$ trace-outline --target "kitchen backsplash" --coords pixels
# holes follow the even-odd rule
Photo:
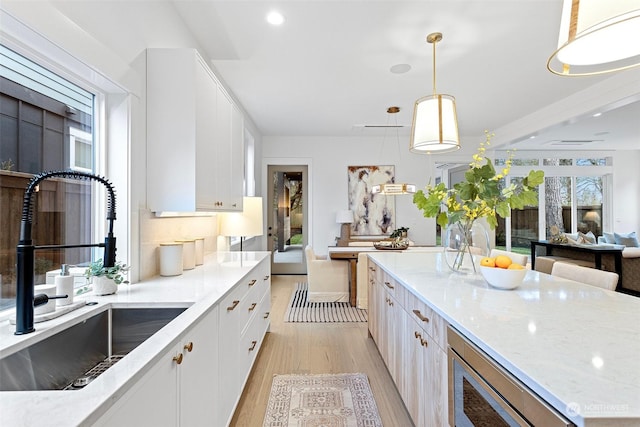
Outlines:
[[[216,250],[217,226],[217,216],[181,217],[156,217],[151,211],[140,211],[140,279],[144,280],[159,274],[159,243],[189,238],[205,238],[205,254]]]

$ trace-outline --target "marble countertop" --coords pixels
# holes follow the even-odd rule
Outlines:
[[[481,276],[465,276],[451,273],[439,253],[407,253],[401,254],[376,252],[368,255],[397,280],[405,284],[411,292],[431,307],[453,326],[560,412],[579,426],[640,426],[640,298],[610,291],[528,270],[523,283],[514,290],[501,290],[489,287]]]
[[[91,425],[120,397],[167,351],[172,347],[187,328],[202,317],[229,292],[231,288],[261,262],[269,262],[270,252],[220,252],[206,255],[204,264],[175,277],[160,277],[130,285],[121,284],[115,295],[97,297],[90,293],[76,298],[76,300],[97,301],[97,305],[83,307],[55,319],[35,324],[36,332],[19,336],[14,335],[15,325],[11,325],[8,319],[0,321],[0,358],[5,357],[111,307],[190,307],[188,309],[82,390],[66,391],[30,391],[22,392],[0,391],[0,423],[3,427],[16,426],[71,425]]]

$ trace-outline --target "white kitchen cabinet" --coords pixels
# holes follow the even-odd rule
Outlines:
[[[221,410],[218,424],[222,426],[229,425],[256,357],[270,324],[270,259],[264,259],[249,275],[245,276],[223,300],[220,305],[220,328],[219,343],[220,389],[219,402]]]
[[[185,212],[206,211],[242,211],[242,177],[244,172],[243,143],[238,147],[233,146],[239,142],[233,140],[233,104],[215,76],[195,49],[147,49],[147,201],[149,209],[156,212],[169,211]],[[240,176],[240,184],[235,183]]]
[[[185,332],[171,349],[162,355],[155,364],[96,424],[97,426],[128,425],[183,426],[187,427],[201,424],[205,420],[213,420],[217,417],[218,377],[217,363],[218,353],[218,306],[214,306],[208,313],[191,328]]]

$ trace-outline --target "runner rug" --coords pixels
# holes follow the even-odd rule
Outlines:
[[[367,322],[367,311],[353,307],[347,302],[310,303],[307,298],[308,294],[308,287],[307,283],[298,283],[296,290],[294,291],[289,305],[285,315],[285,322],[318,322],[322,323],[339,322]]]
[[[266,412],[263,427],[318,427],[322,426],[335,427],[383,427],[373,395],[366,375],[361,373],[347,373],[345,374],[298,375],[275,375],[273,381]]]

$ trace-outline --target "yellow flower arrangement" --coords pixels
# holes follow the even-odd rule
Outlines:
[[[443,228],[450,224],[462,221],[467,229],[478,218],[486,218],[488,224],[493,230],[498,224],[497,216],[504,218],[509,217],[511,209],[521,209],[528,205],[535,206],[538,202],[538,198],[535,188],[543,183],[544,175],[542,171],[530,171],[527,177],[517,183],[513,183],[501,189],[500,181],[508,175],[512,167],[513,151],[509,152],[505,165],[501,173],[497,173],[490,159],[485,156],[486,150],[490,146],[493,133],[485,130],[485,141],[480,143],[477,153],[473,155],[469,170],[465,174],[465,180],[448,189],[443,182],[435,186],[428,184],[425,191],[420,190],[413,196],[413,202],[423,213],[424,217],[437,217],[437,223]]]

